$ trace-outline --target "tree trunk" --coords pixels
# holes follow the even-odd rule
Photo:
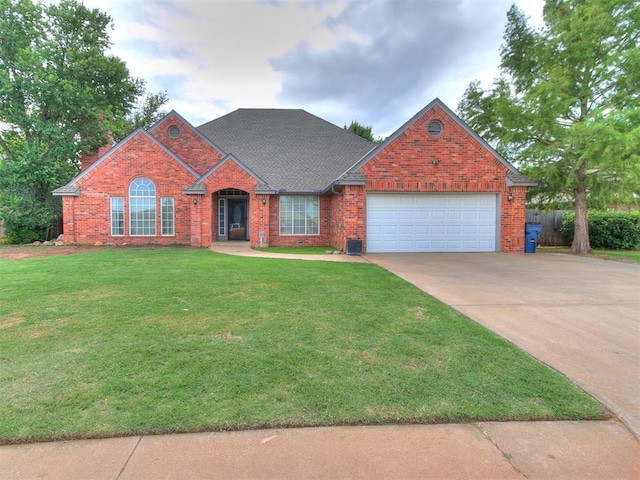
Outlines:
[[[574,235],[570,251],[571,253],[580,254],[589,254],[591,251],[589,236],[587,214],[588,216],[587,197],[586,191],[583,187],[574,188],[575,202],[575,212]]]

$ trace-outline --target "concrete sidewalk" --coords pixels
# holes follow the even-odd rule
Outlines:
[[[224,241],[222,242],[214,242],[209,249],[215,252],[232,255],[268,258],[289,259],[316,261],[350,262],[355,263],[370,263],[364,256],[357,256],[347,255],[343,253],[333,254],[294,254],[274,253],[256,250],[250,247],[249,241]]]
[[[181,434],[33,444],[0,447],[0,478],[7,480],[40,479],[92,479],[96,480],[155,479],[507,479],[640,479],[640,445],[624,426],[616,422],[531,422],[483,423],[463,425],[425,425],[281,429],[220,433]]]

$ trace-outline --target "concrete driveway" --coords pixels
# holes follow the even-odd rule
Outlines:
[[[561,254],[524,254],[477,253],[473,254],[369,254],[366,258],[401,277],[485,326],[570,378],[611,410],[640,438],[640,265],[629,264]]]

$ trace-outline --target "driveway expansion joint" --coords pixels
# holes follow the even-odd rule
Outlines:
[[[524,478],[526,479],[530,478],[516,466],[512,461],[513,456],[512,454],[501,449],[499,445],[492,439],[488,431],[479,423],[474,423],[475,428],[479,431],[480,435],[488,441],[493,445],[495,449],[499,451],[504,459],[508,462],[513,469],[515,471]]]
[[[120,479],[121,478],[129,463],[141,442],[143,436],[140,436],[134,447],[131,452],[121,469],[116,478],[116,480]]]

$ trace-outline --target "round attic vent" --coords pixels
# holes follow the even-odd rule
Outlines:
[[[176,125],[172,125],[174,126],[169,127],[168,131],[168,135],[172,138],[178,138],[180,135],[180,128]]]
[[[443,130],[443,126],[441,122],[437,120],[433,120],[429,122],[427,130],[428,130],[428,134],[431,136],[437,136],[441,135]]]

